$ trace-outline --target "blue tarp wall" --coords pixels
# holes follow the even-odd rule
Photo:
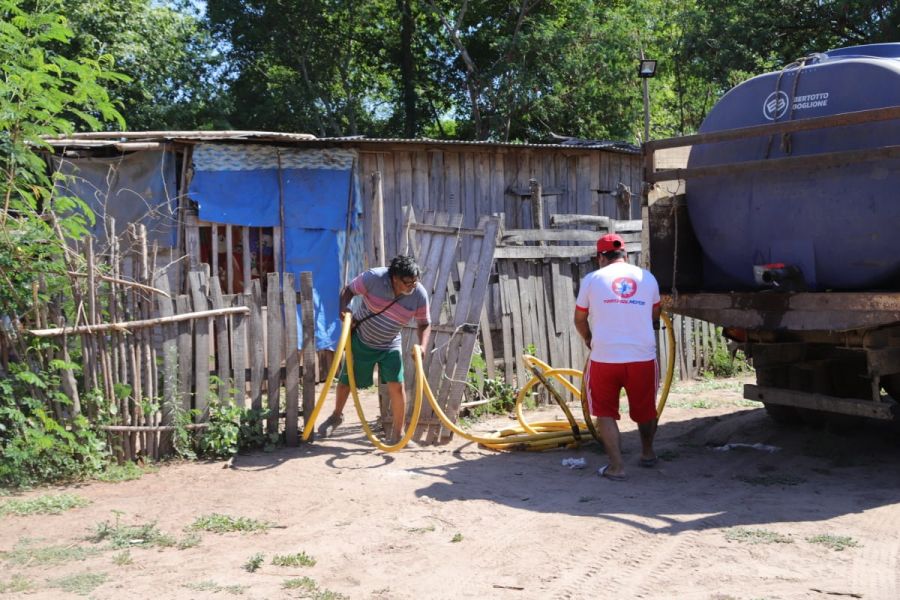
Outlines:
[[[282,227],[285,250],[284,271],[295,273],[295,283],[299,286],[299,272],[311,271],[313,275],[317,349],[322,350],[335,348],[340,332],[338,319],[339,297],[346,265],[352,266],[351,277],[356,274],[356,258],[361,241],[356,239],[357,222],[361,207],[358,183],[354,174],[356,151],[341,149],[298,149],[256,145],[202,144],[195,146],[193,153],[194,174],[189,189],[190,197],[199,204],[199,218],[210,222],[255,227]],[[284,219],[281,223],[281,201],[283,197]]]

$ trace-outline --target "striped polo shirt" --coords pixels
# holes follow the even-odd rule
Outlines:
[[[425,290],[421,283],[417,283],[411,294],[402,296],[391,305],[395,298],[390,276],[386,267],[380,267],[365,271],[350,282],[348,287],[354,295],[360,296],[361,300],[354,311],[354,320],[359,321],[366,318],[355,330],[362,342],[373,348],[387,350],[401,348],[401,328],[413,319],[420,325],[430,325],[429,301]],[[384,311],[370,318],[366,317]]]

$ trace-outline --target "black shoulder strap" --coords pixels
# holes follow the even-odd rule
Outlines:
[[[365,321],[371,318],[379,315],[385,312],[403,296],[396,296],[385,308],[378,312],[370,314],[363,318],[358,321],[354,320],[351,326],[351,332],[355,331],[358,326]]]

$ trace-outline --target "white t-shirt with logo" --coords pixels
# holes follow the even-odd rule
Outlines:
[[[659,290],[656,279],[650,272],[625,262],[616,262],[588,274],[582,281],[576,303],[576,310],[587,311],[592,337],[591,360],[596,362],[615,363],[640,362],[656,359],[656,339],[652,324],[652,307],[660,301]]]

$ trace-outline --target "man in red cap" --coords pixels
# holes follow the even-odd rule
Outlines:
[[[621,417],[619,411],[619,395],[622,388],[626,390],[629,406],[629,415],[638,425],[642,449],[639,465],[653,467],[658,461],[652,445],[656,429],[656,397],[659,379],[656,358],[656,331],[659,327],[660,301],[658,283],[650,272],[628,263],[624,239],[615,234],[608,234],[598,239],[597,246],[599,268],[586,276],[582,281],[576,303],[574,326],[591,351],[589,368],[584,373],[591,414],[598,418],[598,431],[603,441],[609,463],[598,470],[599,475],[612,480],[625,480],[625,470],[620,448],[620,436],[617,422]]]

